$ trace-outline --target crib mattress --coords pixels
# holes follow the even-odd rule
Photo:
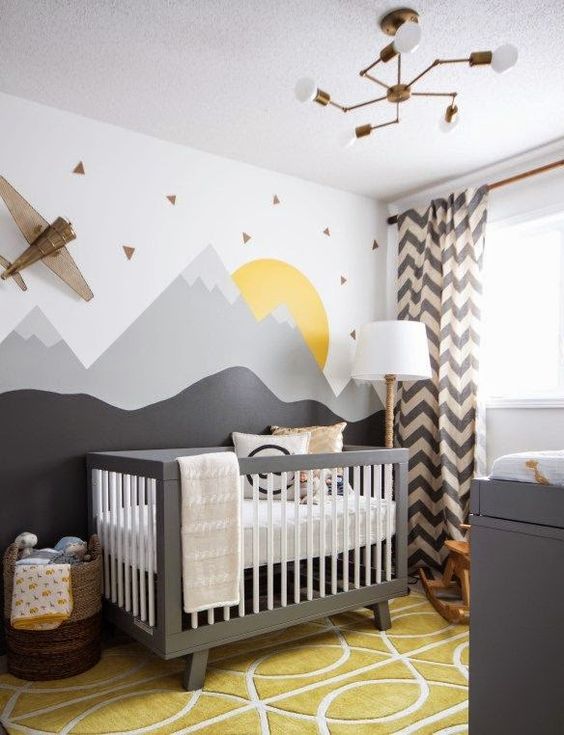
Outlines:
[[[490,477],[494,479],[499,479],[548,485],[555,485],[564,486],[564,450],[526,452],[507,455],[498,458],[494,461]]]
[[[286,502],[286,556],[288,561],[295,559],[296,523],[298,527],[298,537],[299,559],[305,559],[308,555],[308,544],[312,549],[312,556],[319,557],[322,549],[321,519],[321,509],[319,505],[311,505],[311,541],[309,535],[308,505],[302,503],[297,506],[292,502]],[[355,499],[351,494],[348,499],[348,508],[345,514],[345,501],[340,495],[336,500],[336,550],[339,554],[345,550],[345,527],[348,526],[348,551],[356,547],[356,526]],[[391,513],[390,524],[390,536],[395,535],[395,502],[372,499],[370,503],[370,544],[386,537],[388,513]],[[242,511],[244,542],[244,568],[253,568],[253,547],[254,509],[252,499],[244,499]],[[259,566],[268,562],[267,538],[268,530],[268,503],[262,499],[258,504],[258,522]],[[273,547],[272,551],[274,564],[282,561],[282,523],[283,507],[281,501],[274,501],[272,508]],[[110,531],[121,532],[124,544],[131,543],[131,530],[126,528],[122,519],[113,518],[116,514],[108,513],[100,522],[99,533],[106,546],[105,539],[110,538]],[[324,553],[328,556],[332,554],[333,532],[333,499],[328,498],[325,503],[325,514]],[[362,496],[360,500],[359,547],[367,544],[366,501]],[[148,549],[144,548],[144,568],[148,568]],[[141,521],[147,532],[148,517]],[[121,520],[121,528],[114,526],[116,520]],[[152,568],[156,570],[156,559],[154,555]],[[155,529],[155,519],[153,515],[153,529]],[[346,514],[349,522],[345,521]]]

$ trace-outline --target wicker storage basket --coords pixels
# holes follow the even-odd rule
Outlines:
[[[19,678],[26,680],[54,680],[76,675],[89,669],[99,660],[101,651],[101,598],[102,562],[99,538],[93,534],[87,546],[93,560],[71,566],[71,578],[73,598],[73,608],[70,618],[55,629],[34,631],[14,629],[10,624],[10,618],[14,573],[18,550],[14,543],[9,546],[4,555],[4,612],[9,672]]]

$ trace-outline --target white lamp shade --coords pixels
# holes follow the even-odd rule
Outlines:
[[[449,122],[445,119],[444,115],[440,117],[439,125],[439,129],[444,133],[449,133],[454,131],[457,127],[459,123],[459,116],[457,113],[454,118]]]
[[[420,25],[418,23],[407,21],[400,26],[396,33],[394,42],[393,43],[394,50],[400,54],[413,52],[420,44],[422,34]]]
[[[505,44],[494,50],[492,57],[491,65],[494,70],[499,73],[504,73],[513,67],[517,63],[518,57],[518,51],[516,47],[511,44]]]
[[[298,101],[302,103],[310,102],[315,99],[317,92],[317,86],[313,79],[305,77],[298,80],[294,89],[295,96]]]
[[[423,323],[407,321],[382,321],[365,324],[359,331],[357,346],[352,373],[353,378],[365,381],[374,381],[383,380],[386,375],[394,375],[400,380],[418,380],[432,377],[426,328]]]

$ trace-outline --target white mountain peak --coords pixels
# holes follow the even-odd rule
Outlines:
[[[229,303],[233,304],[240,295],[239,290],[232,279],[223,262],[214,247],[210,244],[192,261],[182,273],[182,275],[189,285],[193,285],[197,280],[201,280],[210,293],[214,287],[219,289]]]
[[[271,312],[271,316],[280,324],[286,323],[295,329],[296,324],[294,319],[286,304],[281,304]]]
[[[22,320],[13,330],[23,339],[27,340],[34,336],[42,342],[46,347],[50,348],[62,340],[61,336],[39,307],[35,306]]]

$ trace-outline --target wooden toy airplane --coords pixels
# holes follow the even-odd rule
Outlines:
[[[14,220],[30,246],[12,263],[0,256],[0,263],[5,269],[0,276],[3,281],[11,277],[22,290],[26,291],[27,287],[21,275],[22,270],[40,260],[82,298],[87,301],[93,298],[93,293],[66,247],[68,243],[75,239],[76,235],[70,222],[59,216],[50,224],[2,177],[0,177],[0,195],[6,204]]]

